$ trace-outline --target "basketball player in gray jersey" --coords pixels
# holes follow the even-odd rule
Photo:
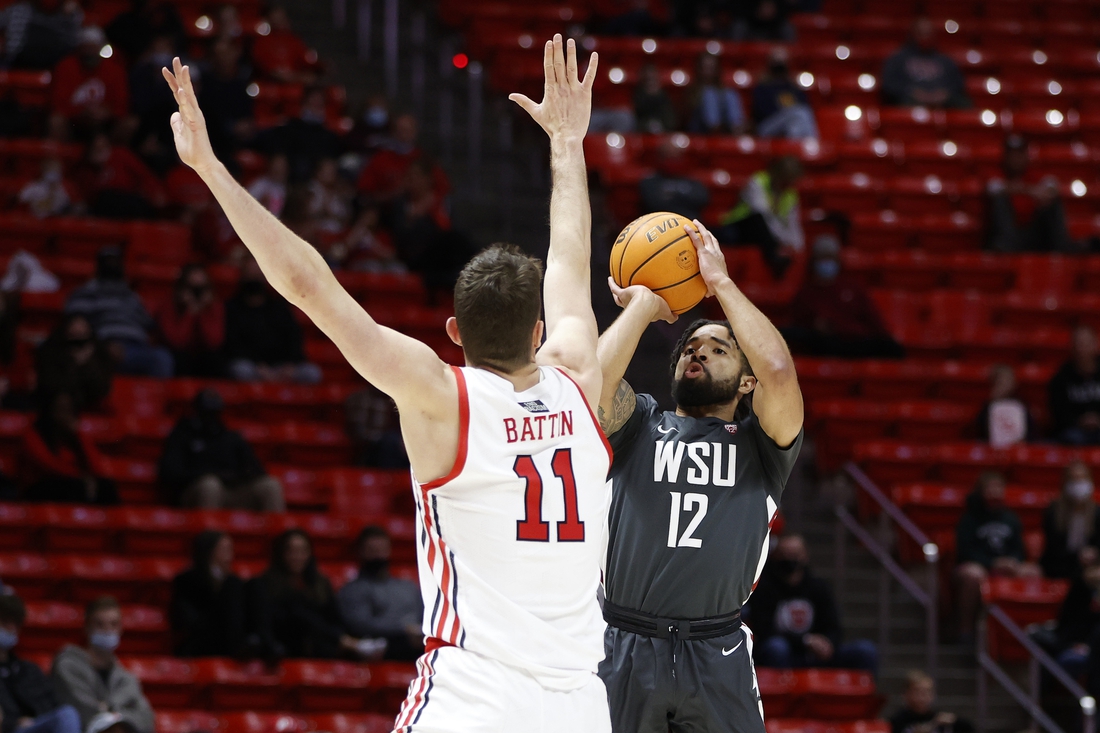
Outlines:
[[[689,230],[710,296],[716,297],[729,321],[696,321],[684,333],[671,359],[672,392],[678,409],[662,413],[651,395],[637,395],[622,378],[646,327],[655,320],[675,320],[664,301],[645,287],[611,288],[623,313],[600,338],[598,353],[605,382],[598,416],[614,450],[609,543],[605,577],[606,656],[598,671],[607,686],[614,733],[764,733],[763,713],[752,660],[752,637],[740,620],[740,607],[748,600],[766,559],[770,526],[802,442],[803,402],[790,352],[777,330],[729,278],[724,257],[714,237],[696,221],[700,234]]]

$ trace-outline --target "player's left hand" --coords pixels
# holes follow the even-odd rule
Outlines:
[[[218,162],[210,142],[204,117],[199,106],[190,75],[189,67],[183,65],[177,56],[173,60],[173,71],[162,67],[162,73],[172,91],[179,108],[171,117],[171,125],[177,151],[182,162],[201,174],[213,167]]]
[[[664,298],[642,285],[634,285],[624,288],[617,285],[612,277],[608,277],[608,283],[615,302],[621,308],[625,308],[633,302],[644,301],[651,309],[650,323],[660,320],[672,324],[678,319],[678,315],[672,313],[668,303]]]
[[[719,284],[729,279],[727,264],[724,255],[716,238],[698,219],[692,221],[699,232],[686,225],[684,228],[696,249],[701,276],[708,287],[707,296],[713,296]]]
[[[591,111],[591,92],[597,68],[598,54],[592,53],[583,81],[579,78],[575,43],[573,39],[564,44],[561,34],[555,34],[553,40],[546,42],[544,50],[544,97],[542,103],[536,103],[523,94],[514,93],[509,95],[509,99],[517,103],[544,129],[551,139],[583,139],[588,129]]]

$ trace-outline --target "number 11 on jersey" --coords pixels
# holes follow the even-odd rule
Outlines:
[[[669,529],[668,536],[668,548],[684,547],[701,548],[702,540],[693,536],[707,512],[709,500],[707,494],[693,493],[670,492],[671,500]],[[698,509],[683,532],[678,539],[681,512],[691,512],[696,505]]]

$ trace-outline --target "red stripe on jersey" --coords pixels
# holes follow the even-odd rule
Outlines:
[[[456,478],[463,469],[467,458],[470,415],[469,396],[464,375],[459,367],[451,366],[455,376],[458,388],[459,406],[459,438],[455,461],[449,473],[445,476],[421,485],[421,489],[428,490],[437,488]]]
[[[598,420],[589,403],[583,391],[575,380],[563,369],[559,367],[555,367],[558,371],[570,381],[577,389],[580,396],[586,407],[598,434],[608,454],[609,462],[613,462],[613,450],[602,429],[599,424]]]
[[[424,654],[429,655],[433,652],[441,648],[448,647],[452,647],[456,646],[440,638],[434,637],[428,637],[425,641],[425,649]]]
[[[441,585],[443,600],[443,608],[435,630],[435,635],[439,637],[443,637],[450,610],[451,604],[449,596],[449,590],[451,574],[451,568],[447,561],[445,552],[441,552],[443,559],[443,567]]]
[[[417,661],[417,665],[420,669],[416,680],[417,684],[416,692],[405,700],[395,722],[395,730],[400,731],[410,725],[418,710],[422,705],[425,698],[424,693],[430,678],[435,672],[430,663],[430,656],[431,652],[426,650],[425,654]],[[411,699],[412,704],[405,709]]]

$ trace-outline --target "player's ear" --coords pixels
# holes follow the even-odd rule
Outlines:
[[[545,321],[539,320],[536,324],[533,334],[533,345],[536,352],[542,344],[545,327]]]
[[[755,376],[746,374],[742,375],[738,391],[742,394],[748,394],[752,392],[757,384],[757,380]]]
[[[457,345],[462,346],[462,343],[460,333],[458,329],[456,318],[452,316],[447,319],[445,326],[445,330],[450,339]]]

